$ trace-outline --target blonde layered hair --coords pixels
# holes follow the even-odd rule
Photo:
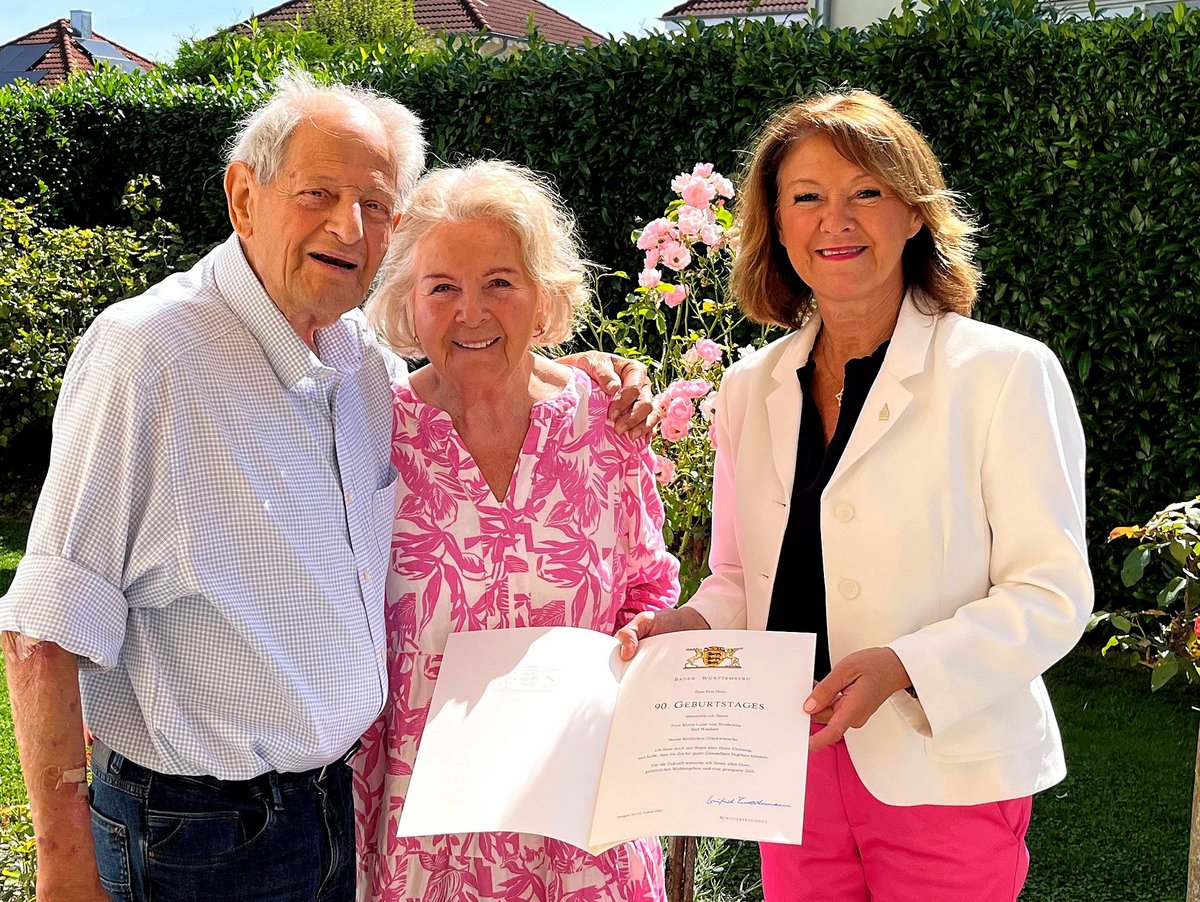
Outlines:
[[[588,264],[582,257],[574,218],[547,181],[532,171],[508,162],[479,160],[468,165],[431,171],[419,180],[393,237],[381,282],[365,306],[366,315],[379,335],[401,356],[415,358],[426,357],[414,327],[413,308],[416,254],[421,241],[438,225],[484,221],[497,222],[511,229],[519,240],[524,266],[537,287],[540,329],[533,336],[532,347],[553,347],[566,341],[589,308]]]
[[[930,314],[954,312],[969,316],[981,282],[981,272],[974,261],[976,224],[959,199],[946,186],[939,163],[928,144],[907,119],[882,98],[865,90],[819,94],[794,103],[774,115],[760,134],[742,178],[735,223],[740,244],[730,278],[731,289],[745,315],[757,322],[792,327],[799,325],[812,303],[812,289],[798,277],[780,240],[777,223],[779,168],[795,143],[813,135],[827,136],[840,154],[884,183],[917,212],[923,227],[905,245],[902,262],[906,286],[920,288],[916,301]]]

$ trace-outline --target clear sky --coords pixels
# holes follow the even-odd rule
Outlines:
[[[201,37],[276,5],[283,0],[31,0],[0,0],[0,43],[4,43],[58,18],[68,18],[71,9],[90,9],[93,14],[93,26],[96,31],[148,57],[163,61],[171,58],[181,37]],[[548,4],[601,34],[641,33],[645,30],[661,26],[657,17],[677,4],[680,0],[548,0]]]

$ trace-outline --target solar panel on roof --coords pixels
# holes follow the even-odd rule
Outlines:
[[[11,72],[24,73],[38,63],[45,54],[54,45],[48,43],[44,44],[13,44],[0,48],[0,77]]]
[[[76,42],[83,47],[95,63],[104,62],[116,66],[127,72],[139,71],[141,67],[136,63],[124,56],[116,47],[105,41],[93,39],[82,39],[77,38]]]
[[[26,71],[22,72],[8,71],[0,71],[0,88],[14,83],[18,80],[23,79],[34,85],[49,73],[44,71]]]

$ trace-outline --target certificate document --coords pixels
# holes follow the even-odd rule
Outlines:
[[[570,626],[454,633],[449,637],[399,826],[399,836],[492,831],[526,832],[556,838],[596,854],[624,841],[650,834],[695,835],[793,843],[801,841],[809,723],[801,705],[811,690],[815,637],[811,634],[750,631],[683,631],[642,639],[633,662],[621,662],[615,637]]]

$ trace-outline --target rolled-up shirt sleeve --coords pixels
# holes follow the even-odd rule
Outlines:
[[[69,363],[54,418],[54,434],[48,472],[31,525],[27,550],[8,593],[0,601],[0,629],[55,643],[80,657],[82,667],[113,667],[125,639],[130,587],[155,579],[172,555],[170,464],[161,425],[154,416],[162,371],[149,365],[145,350],[124,328],[102,317],[92,326]]]

